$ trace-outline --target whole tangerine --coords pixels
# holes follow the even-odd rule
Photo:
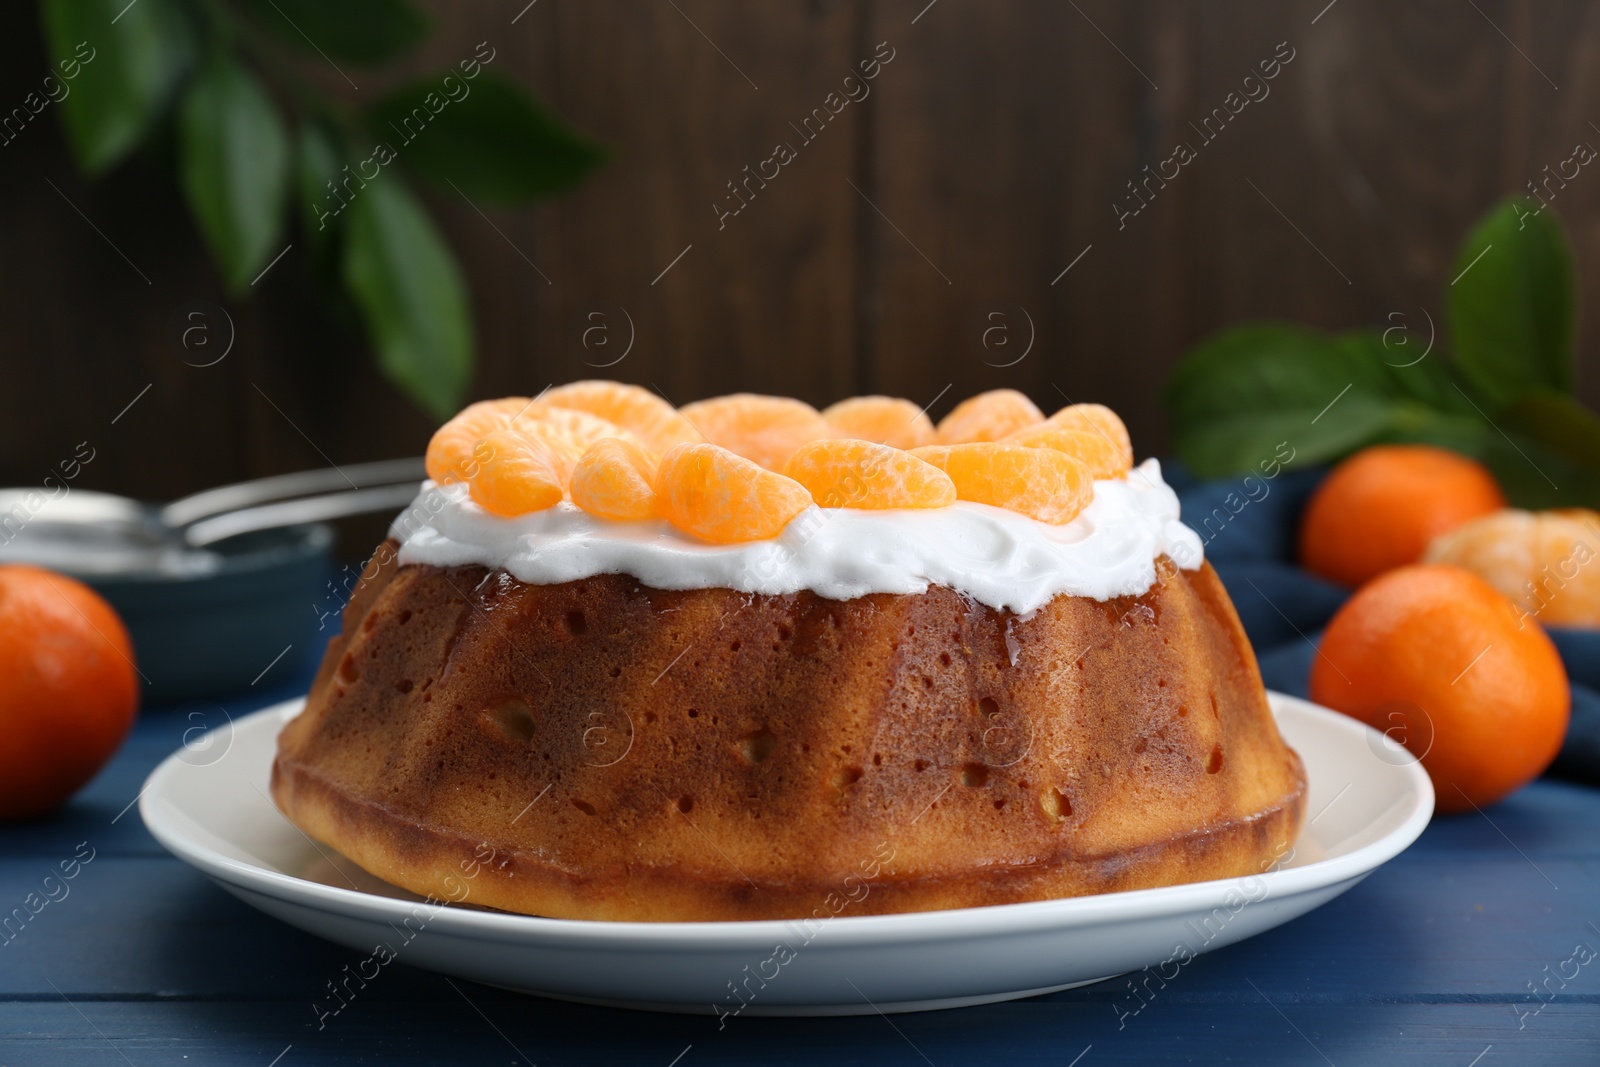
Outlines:
[[[1506,507],[1506,499],[1491,473],[1479,462],[1449,450],[1425,445],[1391,445],[1366,448],[1337,465],[1314,492],[1301,519],[1299,543],[1300,562],[1316,575],[1354,587],[1384,572],[1420,560],[1433,538],[1478,517]]]
[[[1396,568],[1362,587],[1335,615],[1325,632],[1309,678],[1311,700],[1360,720],[1411,750],[1434,780],[1437,810],[1450,813],[1493,804],[1534,778],[1552,762],[1565,737],[1570,711],[1570,688],[1564,666],[1550,637],[1491,586],[1462,567],[1427,564]]]
[[[112,607],[90,588],[73,579],[29,565],[0,565],[0,737],[0,820],[33,818],[53,810],[86,783],[115,753],[131,728],[138,700],[138,682],[129,635]]]

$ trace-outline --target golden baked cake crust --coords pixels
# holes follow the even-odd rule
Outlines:
[[[875,594],[839,602],[805,592],[776,597],[718,589],[665,592],[615,574],[537,586],[483,567],[399,566],[391,541],[364,578],[299,716],[281,732],[272,795],[291,821],[381,878],[416,892],[454,900],[465,883],[471,904],[561,918],[657,921],[754,919],[927,910],[1038,900],[1258,873],[1287,851],[1303,820],[1305,773],[1272,722],[1253,653],[1210,565],[1184,572],[1162,557],[1156,583],[1144,595],[1103,601],[1060,595],[1025,620],[938,585],[918,595]]]

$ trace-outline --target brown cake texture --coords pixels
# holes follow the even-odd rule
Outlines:
[[[1303,820],[1305,773],[1273,723],[1254,656],[1223,587],[1209,566],[1185,572],[1162,558],[1157,582],[1144,595],[1102,601],[1060,595],[1027,618],[991,609],[947,588],[836,601],[805,592],[774,597],[722,589],[662,591],[617,574],[552,585],[527,585],[504,571],[398,564],[392,541],[367,570],[300,715],[283,729],[271,782],[276,803],[297,826],[390,883],[438,898],[547,917],[648,921],[730,920],[902,912],[1032,901],[1259,873],[1287,851]]]

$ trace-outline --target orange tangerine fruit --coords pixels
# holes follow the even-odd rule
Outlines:
[[[1570,708],[1570,684],[1554,644],[1539,626],[1521,617],[1510,601],[1468,570],[1448,565],[1413,565],[1391,570],[1360,588],[1336,614],[1327,628],[1309,678],[1312,700],[1356,718],[1410,749],[1433,778],[1440,812],[1461,811],[1494,803],[1541,773],[1556,756],[1566,733]]]
[[[1060,429],[1091,433],[1104,439],[1113,446],[1121,458],[1119,462],[1124,473],[1133,467],[1135,459],[1130,436],[1121,418],[1111,409],[1103,405],[1092,403],[1080,403],[1067,406],[1052,414],[1045,424]]]
[[[813,501],[804,486],[749,459],[711,443],[676,445],[661,458],[656,480],[660,512],[672,525],[704,540],[717,543],[733,543],[774,538]]]
[[[658,454],[679,443],[701,441],[700,434],[673,406],[649,390],[639,386],[604,380],[584,380],[549,389],[539,397],[539,404],[584,411],[605,419],[629,431]]]
[[[589,513],[615,521],[639,521],[654,517],[658,511],[654,480],[659,460],[640,446],[618,438],[609,438],[595,442],[579,459],[572,473],[569,491],[573,503]]]
[[[52,811],[92,778],[120,747],[134,720],[140,691],[128,633],[112,607],[92,589],[73,579],[31,565],[0,565],[0,737],[0,820],[32,818]]]
[[[873,509],[943,507],[957,500],[956,486],[942,470],[908,452],[862,439],[827,439],[803,445],[789,457],[782,472],[805,487],[819,506]]]
[[[470,480],[482,463],[472,453],[478,443],[494,431],[510,426],[513,419],[527,411],[531,402],[527,397],[508,397],[471,404],[442,425],[432,436],[425,455],[425,466],[428,477],[438,484]]]
[[[1029,447],[1054,449],[1076,458],[1085,465],[1095,479],[1113,479],[1125,476],[1130,470],[1127,456],[1117,444],[1102,434],[1077,430],[1062,429],[1045,423],[1016,432],[1003,439],[1001,443]]]
[[[1043,421],[1044,415],[1027,396],[1013,389],[998,389],[979,394],[959,403],[937,426],[937,440],[939,444],[952,444],[998,441],[1012,433]]]
[[[1094,482],[1088,467],[1073,457],[1057,450],[983,442],[935,446],[914,449],[912,454],[940,468],[951,478],[960,499],[998,506],[1050,524],[1064,524],[1077,516],[1093,500]]]
[[[1600,566],[1594,565],[1600,554],[1600,514],[1586,509],[1562,509],[1534,512],[1506,509],[1475,519],[1432,540],[1423,561],[1460,565],[1480,576],[1544,626],[1600,628]]]
[[[937,436],[932,422],[921,407],[906,399],[875,395],[856,397],[840,401],[823,410],[821,414],[835,437],[857,438],[906,450],[935,443]]]
[[[503,517],[512,517],[549,508],[562,501],[567,476],[577,458],[570,446],[545,436],[508,427],[492,431],[484,437],[479,451],[487,455],[468,484],[471,498],[490,513]]]
[[[1363,449],[1336,466],[1313,493],[1302,516],[1299,534],[1299,559],[1308,570],[1332,581],[1356,586],[1385,571],[1420,560],[1432,539],[1469,521],[1506,507],[1504,495],[1488,469],[1476,461],[1446,449],[1423,445],[1386,445]]]
[[[741,393],[689,403],[681,409],[681,414],[707,441],[776,471],[799,446],[813,440],[833,436],[829,426],[815,409],[801,401],[790,398]]]

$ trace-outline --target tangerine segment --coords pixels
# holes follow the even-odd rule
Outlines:
[[[1111,408],[1093,402],[1068,405],[1050,416],[1046,424],[1055,428],[1096,434],[1114,446],[1122,458],[1121,462],[1123,473],[1132,468],[1135,458],[1130,436],[1121,418]]]
[[[537,400],[515,423],[516,429],[550,438],[568,447],[576,457],[601,440],[608,438],[624,439],[636,444],[643,444],[637,436],[612,421],[582,410],[549,405]]]
[[[1113,479],[1125,476],[1131,468],[1128,457],[1118,445],[1105,435],[1077,430],[1067,430],[1044,424],[1017,432],[1005,438],[1002,443],[1027,447],[1055,449],[1075,458],[1086,465],[1095,479]]]
[[[658,464],[656,457],[641,447],[625,440],[610,438],[596,442],[578,460],[570,480],[570,495],[573,503],[589,513],[615,521],[641,521],[655,516],[657,501],[654,480]]]
[[[906,399],[875,395],[850,398],[836,403],[820,412],[835,436],[862,439],[904,450],[934,444],[937,439],[935,428],[923,409]]]
[[[473,500],[490,513],[503,517],[512,517],[549,508],[561,501],[567,475],[576,459],[570,448],[547,437],[508,427],[490,432],[479,444],[479,451],[487,455],[469,482],[470,494]]]
[[[941,469],[903,450],[861,439],[831,439],[812,442],[799,448],[787,461],[783,473],[803,485],[820,506],[871,509],[943,507],[957,500],[956,486]]]
[[[674,407],[650,391],[639,386],[604,380],[582,380],[548,390],[539,398],[539,403],[555,407],[584,411],[605,419],[633,433],[655,452],[660,453],[678,443],[702,441],[700,434]]]
[[[997,443],[976,442],[952,445],[936,445],[913,450],[912,454],[942,469],[954,483],[959,499],[997,506],[1052,524],[1063,524],[1075,518],[1093,500],[1094,484],[1090,471],[1082,462],[1060,451]]]
[[[706,440],[774,471],[780,470],[785,460],[804,443],[833,435],[827,423],[815,409],[801,401],[789,398],[740,393],[695,402],[684,406],[680,412]]]
[[[708,542],[730,543],[774,538],[813,501],[805,486],[731,451],[711,443],[677,445],[663,456],[657,471],[659,512],[674,526]]]
[[[1044,415],[1029,398],[1016,390],[998,389],[976,395],[956,406],[938,425],[937,438],[939,444],[953,444],[997,441],[1019,430],[1043,421]]]
[[[427,476],[437,484],[471,480],[483,461],[473,455],[475,446],[492,432],[510,426],[514,418],[528,409],[531,402],[527,397],[509,397],[501,399],[481,401],[468,406],[441,426],[431,438],[424,458]]]

